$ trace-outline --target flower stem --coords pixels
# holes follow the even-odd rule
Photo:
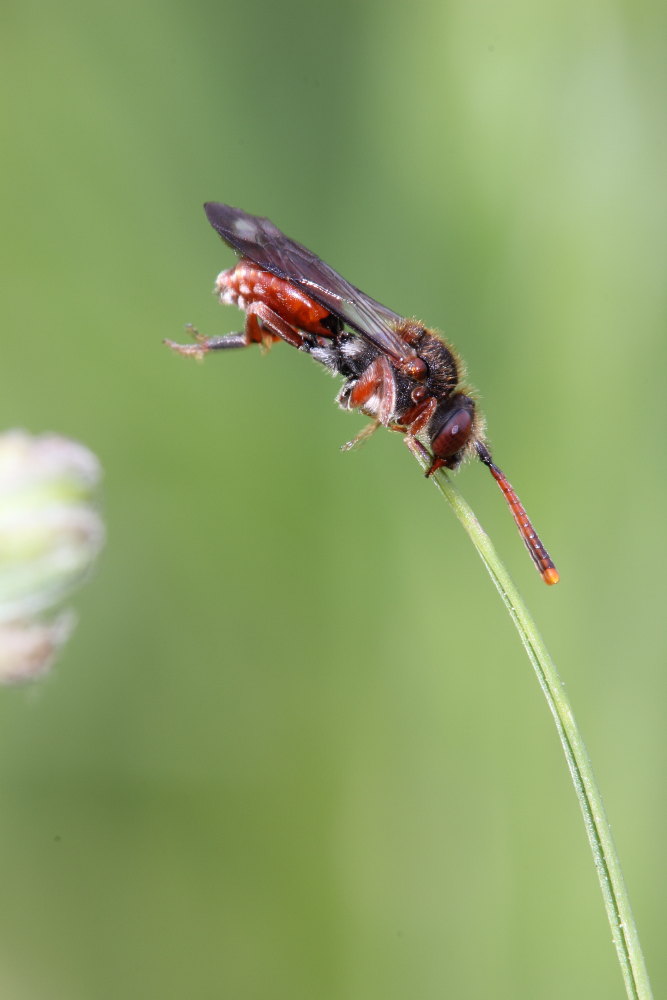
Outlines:
[[[652,992],[618,857],[586,747],[576,723],[572,709],[557,671],[533,620],[489,538],[469,506],[444,472],[440,471],[431,477],[436,487],[448,502],[478,551],[514,623],[537,677],[554,719],[581,809],[628,997],[634,1000],[650,1000]],[[413,444],[410,449],[425,471],[431,461],[425,451]]]

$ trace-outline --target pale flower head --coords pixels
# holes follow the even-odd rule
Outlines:
[[[96,456],[81,444],[55,434],[33,435],[15,429],[0,435],[0,683],[28,679],[44,674],[73,629],[73,614],[60,616],[49,622],[36,616],[60,603],[84,578],[103,544],[105,535],[103,522],[93,502],[93,494],[101,476],[101,469]]]

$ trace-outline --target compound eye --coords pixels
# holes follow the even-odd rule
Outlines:
[[[435,457],[445,459],[453,456],[466,445],[472,433],[473,417],[469,410],[461,408],[450,415],[433,438],[431,444],[432,450]]]

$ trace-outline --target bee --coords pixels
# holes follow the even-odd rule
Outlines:
[[[191,329],[195,342],[187,345],[165,342],[178,353],[199,358],[212,351],[242,348],[256,343],[266,348],[281,339],[309,356],[345,381],[336,399],[342,409],[356,409],[371,418],[371,422],[346,448],[352,447],[382,426],[406,434],[410,442],[420,442],[431,451],[427,477],[440,468],[456,470],[464,460],[475,456],[487,467],[503,492],[529,554],[546,584],[558,583],[559,573],[504,473],[494,462],[484,437],[484,422],[470,389],[462,385],[463,366],[453,347],[419,321],[401,316],[356,288],[312,252],[283,234],[272,222],[227,205],[209,201],[204,207],[209,223],[240,258],[235,266],[218,274],[214,289],[222,303],[237,306],[246,313],[243,332],[208,338]]]

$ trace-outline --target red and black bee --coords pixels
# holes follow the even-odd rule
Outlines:
[[[454,470],[467,458],[476,455],[489,469],[502,490],[533,561],[547,584],[556,584],[560,576],[511,485],[493,461],[484,439],[484,422],[469,389],[461,384],[463,365],[451,346],[416,320],[402,317],[358,290],[313,253],[287,237],[267,219],[253,216],[227,205],[212,202],[205,205],[206,217],[224,241],[242,257],[236,266],[219,274],[214,288],[222,303],[235,305],[246,312],[245,331],[207,339],[193,330],[196,343],[185,346],[166,341],[177,352],[202,358],[208,351],[244,347],[256,342],[267,347],[281,339],[307,354],[346,380],[336,400],[343,409],[358,409],[373,420],[349,447],[381,425],[404,433],[428,445],[432,458],[427,476],[442,467]]]

